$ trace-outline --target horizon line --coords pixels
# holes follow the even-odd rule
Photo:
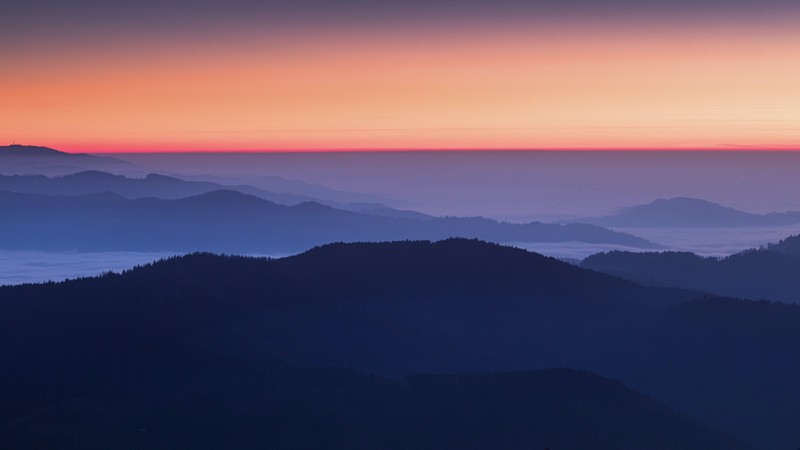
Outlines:
[[[89,150],[79,151],[64,151],[68,153],[84,153],[102,155],[127,154],[212,154],[219,153],[242,154],[263,154],[267,153],[284,154],[363,153],[479,153],[496,152],[501,153],[548,152],[579,153],[602,152],[639,153],[651,152],[656,153],[676,152],[693,153],[766,152],[772,153],[787,152],[800,152],[800,146],[783,147],[753,146],[729,146],[731,147],[651,148],[590,147],[562,148],[340,148],[326,149],[314,148],[292,149],[216,149],[160,150],[129,149],[94,151]]]
[[[723,152],[800,152],[800,144],[794,145],[765,145],[723,144],[712,146],[687,146],[665,147],[600,146],[560,147],[441,147],[436,148],[420,147],[374,147],[328,148],[311,147],[303,148],[242,148],[198,149],[163,149],[155,147],[147,148],[138,147],[132,148],[126,148],[122,146],[112,150],[106,148],[94,150],[92,146],[79,146],[75,149],[62,150],[59,146],[54,146],[31,144],[21,144],[15,142],[6,146],[31,147],[43,147],[71,154],[145,154],[190,154],[213,153],[235,153],[239,154],[258,153],[408,153],[421,152],[425,153],[444,152],[564,152]],[[69,144],[63,148],[70,148]]]

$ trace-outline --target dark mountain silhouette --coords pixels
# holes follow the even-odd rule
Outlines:
[[[582,219],[577,221],[612,227],[731,227],[754,226],[776,226],[800,223],[800,212],[774,213],[763,215],[744,212],[708,201],[697,199],[680,197],[669,199],[658,199],[649,204],[630,207],[617,214],[605,217]]]
[[[243,436],[264,423],[254,411],[260,403],[255,379],[269,378],[252,372],[279,367],[343,367],[368,373],[398,376],[416,373],[460,373],[569,367],[588,370],[620,380],[669,407],[764,449],[793,448],[800,440],[800,393],[795,387],[800,371],[796,345],[800,340],[800,307],[794,305],[703,297],[692,291],[647,287],[514,248],[459,239],[436,242],[327,245],[293,257],[274,260],[195,254],[162,261],[121,274],[66,282],[0,288],[0,361],[14,361],[14,371],[0,371],[2,391],[0,418],[10,439],[55,415],[48,427],[69,419],[77,408],[105,424],[125,415],[105,408],[121,390],[135,403],[138,398],[167,398],[158,409],[178,424],[187,408],[212,422],[219,416],[205,416],[210,404],[244,419],[224,427]],[[458,400],[463,389],[491,402],[491,395],[526,398],[519,389],[508,390],[508,379],[473,388],[473,381],[447,377],[423,396],[432,402],[411,402],[420,408],[402,417],[440,413],[455,420],[428,427],[444,439],[467,438],[469,411],[486,409],[445,401],[439,395]],[[380,418],[387,401],[372,409],[358,409],[346,392],[370,390],[355,387],[348,391],[333,386],[328,393],[288,394],[289,413],[305,419],[285,426],[327,423],[328,417]],[[590,422],[600,415],[607,418],[602,427],[617,429],[619,416],[591,405],[567,403],[565,411],[583,411]],[[582,439],[596,439],[575,425],[561,423],[555,428]],[[475,428],[475,433],[508,431],[504,415],[502,421]],[[701,448],[738,448],[730,443],[719,445],[677,433]],[[620,437],[613,448],[660,448]],[[286,391],[287,383],[266,381],[262,387],[274,396]],[[580,442],[572,448],[606,448],[608,442],[599,437],[597,447]],[[626,402],[610,395],[602,403],[624,406]],[[512,408],[509,414],[532,427],[538,420],[527,421]],[[317,404],[315,399],[329,395],[341,402]],[[413,387],[397,388],[414,399]],[[556,420],[563,408],[546,411]],[[160,395],[178,388],[177,398]],[[307,411],[316,411],[317,420],[307,420]],[[180,430],[161,423],[157,430]],[[670,448],[688,448],[688,444],[675,442]],[[331,425],[345,433],[353,427]],[[657,442],[664,429],[650,435]]]
[[[564,225],[539,223],[519,224],[504,223],[482,218],[440,218],[425,220],[371,215],[339,210],[313,202],[307,202],[292,206],[283,206],[252,196],[233,191],[213,191],[196,196],[173,200],[146,198],[130,200],[115,194],[105,193],[69,197],[0,192],[0,206],[4,216],[0,223],[0,249],[105,251],[110,250],[164,251],[191,251],[202,250],[232,253],[267,253],[300,251],[324,243],[342,241],[375,241],[405,239],[441,239],[454,236],[472,237],[501,242],[548,242],[571,241],[610,243],[642,248],[656,248],[655,244],[634,236],[591,225]]]
[[[766,250],[784,254],[797,257],[800,257],[800,235],[794,235],[786,238],[777,243],[769,244],[765,247]]]
[[[0,430],[0,444],[4,449],[125,448],[259,449],[264,448],[320,449],[522,449],[539,448],[616,450],[663,449],[745,449],[743,445],[720,433],[712,432],[619,383],[590,373],[563,369],[473,376],[416,376],[401,381],[362,375],[347,370],[234,367],[220,373],[204,367],[191,373],[160,374],[150,381],[133,385],[136,394],[114,387],[48,406]]]
[[[725,298],[705,298],[680,304],[667,309],[650,323],[651,329],[645,339],[648,349],[641,361],[649,368],[638,373],[636,380],[622,377],[639,389],[682,411],[692,411],[693,416],[751,442],[757,448],[771,449],[794,448],[800,440],[796,425],[799,420],[800,393],[791,387],[800,373],[800,364],[796,358],[800,336],[800,306],[775,302],[740,300]]]
[[[128,171],[137,171],[140,169],[136,165],[120,159],[109,157],[103,157],[85,154],[75,154],[63,152],[48,147],[16,145],[0,146],[0,174],[5,175],[26,174],[55,175],[62,175],[87,170]]]
[[[800,303],[800,258],[791,254],[792,246],[796,240],[790,240],[759,250],[746,251],[723,258],[701,257],[691,253],[681,252],[641,253],[617,251],[597,254],[585,258],[581,264],[585,268],[596,270],[648,285],[685,288],[702,290],[720,295]],[[772,249],[786,249],[788,252],[777,252]]]
[[[285,366],[340,366],[395,375],[424,371],[479,371],[590,360],[609,357],[606,340],[616,335],[620,323],[637,323],[692,296],[689,292],[647,288],[516,249],[461,239],[435,243],[335,244],[279,261],[198,254],[167,260],[118,275],[60,283],[0,288],[0,358],[14,362],[15,370],[0,373],[1,386],[0,411],[4,441],[23,448],[34,436],[55,448],[65,448],[75,436],[97,442],[127,443],[138,438],[172,442],[177,439],[212,447],[227,443],[248,448],[261,439],[275,439],[277,447],[317,448],[319,443],[333,438],[338,448],[433,448],[459,443],[458,448],[545,448],[742,448],[731,440],[696,425],[616,383],[590,375],[567,371],[469,376],[412,377],[401,382],[343,372],[278,369]]]

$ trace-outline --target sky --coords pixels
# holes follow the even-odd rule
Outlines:
[[[388,1],[382,0],[213,1],[10,0],[0,5],[0,144],[18,142],[81,152],[458,149],[800,149],[800,2],[785,0],[493,0]]]

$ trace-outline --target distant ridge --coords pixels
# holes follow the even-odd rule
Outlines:
[[[580,242],[603,243],[646,249],[660,248],[658,245],[638,237],[588,224],[506,223],[484,218],[418,218],[378,216],[342,210],[311,201],[286,206],[226,188],[177,199],[140,198],[131,200],[117,194],[101,196],[96,194],[57,196],[0,191],[0,206],[5,216],[15,220],[0,221],[0,249],[105,251],[116,250],[151,251],[210,251],[230,253],[281,253],[301,251],[314,246],[332,242],[375,241],[413,239],[442,239],[450,237],[478,238],[496,242]]]
[[[0,156],[49,156],[72,157],[87,157],[92,155],[82,154],[74,154],[56,150],[48,147],[13,144],[12,145],[0,146]]]
[[[151,172],[142,178],[132,178],[98,170],[85,170],[80,172],[54,177],[48,177],[41,175],[0,175],[0,190],[34,194],[75,196],[101,192],[113,192],[123,197],[131,199],[148,197],[168,199],[177,199],[219,190],[235,190],[242,193],[256,196],[275,203],[291,205],[316,199],[310,197],[288,193],[276,193],[245,185],[227,186],[212,182],[188,181]]]
[[[116,158],[104,156],[97,156],[81,153],[68,153],[47,147],[15,144],[0,147],[0,158],[3,162],[0,166],[0,174],[13,175],[46,175],[50,176],[68,174],[86,170],[123,171],[139,171],[139,166]]]
[[[346,207],[350,210],[356,210],[362,208],[379,206],[384,207],[386,203],[391,203],[397,200],[389,196],[359,192],[340,191],[318,184],[275,176],[240,176],[236,177],[215,175],[190,175],[178,173],[169,173],[174,177],[188,181],[199,181],[212,182],[224,185],[238,185],[242,183],[268,191],[278,193],[290,193],[323,200],[333,206]]]
[[[400,210],[392,208],[380,203],[340,203],[293,192],[266,190],[239,182],[232,185],[228,185],[210,181],[192,181],[156,173],[149,173],[143,177],[132,177],[96,170],[86,170],[53,178],[42,175],[0,175],[0,190],[34,194],[75,196],[101,192],[112,192],[131,199],[149,197],[167,199],[177,199],[219,190],[232,190],[251,195],[276,203],[290,206],[306,202],[313,201],[337,208],[369,215],[426,220],[434,217],[414,211]]]
[[[800,223],[800,212],[769,213],[764,215],[745,212],[697,198],[678,197],[669,199],[658,199],[648,204],[626,208],[617,214],[601,217],[582,219],[577,221],[611,227],[695,227],[699,228],[710,227],[774,226],[785,225]]]

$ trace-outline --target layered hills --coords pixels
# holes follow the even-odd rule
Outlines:
[[[659,248],[656,244],[634,236],[587,224],[506,223],[484,218],[432,218],[387,212],[361,213],[337,209],[315,202],[305,202],[291,206],[282,205],[236,191],[220,190],[178,199],[137,198],[130,199],[109,192],[71,196],[57,196],[0,191],[0,208],[5,212],[0,224],[0,249],[95,251],[125,250],[190,252],[200,250],[231,253],[290,253],[327,243],[341,241],[376,241],[406,239],[441,239],[454,236],[489,240],[497,242],[556,242],[571,241],[615,244],[638,248]]]
[[[116,158],[78,153],[69,153],[46,147],[14,144],[6,146],[0,146],[0,175],[20,175],[37,174],[53,176],[64,175],[87,170],[139,172],[141,168],[129,162]]]
[[[743,448],[739,443],[685,419],[685,415],[763,449],[785,448],[799,441],[800,395],[794,387],[800,370],[795,347],[800,338],[800,306],[709,297],[693,291],[648,287],[517,249],[469,240],[457,240],[328,245],[285,259],[260,259],[197,254],[165,260],[121,274],[66,282],[0,288],[0,358],[15,362],[15,371],[2,372],[2,408],[3,438],[25,443],[25,432],[43,426],[56,433],[64,420],[89,420],[87,435],[133,425],[161,432],[160,440],[182,431],[169,423],[213,423],[221,417],[234,417],[211,442],[250,436],[266,423],[284,432],[275,439],[298,439],[300,423],[311,441],[335,433],[342,449],[357,441],[381,446],[369,432],[372,418],[398,417],[395,435],[377,427],[377,437],[398,436],[400,444],[412,434],[421,440],[403,447],[433,448],[445,442],[464,442],[476,449],[497,436],[516,437],[499,448]],[[464,374],[553,368],[582,369],[612,377],[677,411],[678,415],[613,383],[570,371],[458,377],[403,378],[416,373]],[[159,406],[151,424],[126,420],[152,409],[149,398]],[[291,367],[346,368],[369,376],[331,371],[309,372]],[[551,435],[539,434],[537,426],[552,419]],[[425,429],[412,418],[419,414],[432,418]],[[496,422],[477,412],[498,409]],[[287,380],[280,370],[299,370]],[[602,390],[589,394],[585,382]],[[546,391],[561,399],[549,402]],[[633,415],[650,418],[636,423]],[[573,389],[577,395],[558,394]]]
[[[584,259],[581,263],[583,267],[608,273],[641,283],[650,285],[696,289],[722,295],[746,298],[767,299],[800,304],[800,256],[798,251],[800,236],[793,236],[774,244],[721,258],[703,257],[688,252],[646,252],[642,253],[617,251],[595,254]]]

